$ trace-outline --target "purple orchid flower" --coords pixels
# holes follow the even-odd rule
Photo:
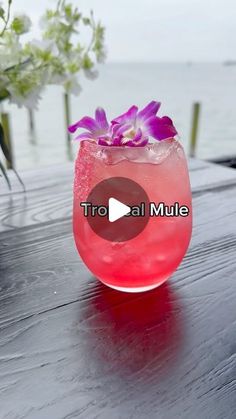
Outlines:
[[[138,112],[138,108],[136,106],[132,106],[127,112],[112,120],[113,130],[116,135],[122,135],[123,139],[122,140],[123,144],[128,145],[145,145],[148,141],[148,136],[151,136],[157,140],[163,140],[169,138],[173,138],[177,133],[172,121],[169,117],[165,116],[161,118],[156,116],[156,114],[161,106],[161,102],[152,101],[144,108]]]
[[[76,123],[68,128],[69,132],[73,133],[79,128],[83,128],[87,131],[85,131],[75,138],[79,140],[86,139],[95,140],[98,144],[108,146],[122,146],[141,147],[147,144],[150,136],[160,141],[169,138],[173,138],[177,133],[172,121],[168,116],[158,117],[156,115],[161,105],[160,102],[152,101],[140,111],[134,105],[125,113],[112,120],[110,126],[108,122],[105,111],[101,108],[97,108],[95,115],[95,119],[87,116],[84,117]]]
[[[77,136],[75,139],[81,140],[84,139],[91,139],[98,140],[101,138],[109,138],[109,128],[110,128],[108,123],[105,111],[101,108],[97,108],[95,112],[95,119],[92,118],[87,116],[84,117],[76,123],[68,127],[68,129],[70,133],[74,133],[78,128],[84,128],[86,131]]]

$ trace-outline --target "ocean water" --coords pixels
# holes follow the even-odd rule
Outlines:
[[[200,158],[211,158],[236,154],[236,110],[235,106],[236,88],[236,66],[225,66],[221,64],[145,64],[105,64],[100,67],[99,77],[94,82],[81,77],[82,93],[77,97],[71,96],[71,122],[75,122],[84,115],[93,115],[95,108],[100,105],[105,108],[110,119],[125,111],[130,105],[135,104],[141,107],[153,99],[161,101],[162,105],[159,115],[169,115],[174,121],[187,154],[189,149],[189,138],[191,123],[192,104],[197,101],[201,102],[200,124],[196,156]],[[4,104],[4,109],[10,112],[13,144],[16,167],[20,170],[46,165],[62,163],[68,160],[66,141],[63,101],[63,94],[61,88],[57,86],[50,86],[43,92],[38,111],[35,114],[36,133],[33,137],[29,132],[28,123],[28,115],[25,109],[19,109],[14,105]],[[79,144],[73,143],[73,155],[75,155]]]

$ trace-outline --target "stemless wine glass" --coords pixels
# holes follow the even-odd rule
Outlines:
[[[75,166],[74,195],[73,222],[74,236],[78,251],[82,259],[92,273],[105,284],[115,289],[130,292],[138,292],[150,290],[162,284],[176,269],[184,257],[190,241],[192,228],[192,218],[191,195],[188,170],[183,148],[177,140],[169,139],[139,147],[111,147],[98,145],[97,143],[85,140],[81,142],[79,151]],[[92,188],[105,179],[121,176],[133,180],[141,186],[147,194],[150,201],[157,204],[163,202],[169,206],[177,202],[189,208],[189,215],[185,217],[178,216],[172,217],[150,217],[146,226],[142,232],[132,239],[122,242],[113,242],[105,239],[96,234],[90,226],[79,203],[86,200]]]

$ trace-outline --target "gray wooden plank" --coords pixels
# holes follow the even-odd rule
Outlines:
[[[72,209],[73,164],[52,168],[44,168],[34,172],[29,171],[22,174],[27,187],[27,194],[18,193],[10,195],[8,192],[0,196],[0,232],[20,227],[26,226],[57,219],[71,217]],[[236,183],[236,170],[222,167],[213,164],[192,159],[189,163],[191,184],[193,193],[200,193],[201,191],[229,187]]]
[[[235,392],[236,388],[235,373],[235,317],[236,227],[235,223],[236,185],[226,189],[218,188],[194,195],[194,219],[193,236],[190,248],[179,269],[166,284],[158,290],[140,295],[127,295],[113,291],[101,285],[91,277],[76,252],[73,242],[70,219],[60,219],[1,233],[0,247],[1,279],[0,310],[0,410],[2,419],[25,418],[30,419],[53,418],[61,419],[84,418],[157,418],[168,419],[173,418],[230,419],[236,416]]]
[[[41,167],[36,169],[27,170],[19,173],[26,187],[28,193],[36,189],[40,190],[46,188],[54,188],[58,186],[63,187],[63,183],[67,182],[67,181],[72,179],[73,175],[73,163],[64,163],[64,164]],[[22,193],[22,188],[13,172],[8,170],[8,175],[11,181],[12,185],[12,190],[15,194]],[[11,195],[4,179],[1,179],[0,184],[0,196],[5,195]]]
[[[35,169],[23,171],[20,175],[27,189],[27,192],[37,189],[52,188],[52,189],[58,186],[63,187],[63,184],[69,182],[73,177],[73,171],[74,163],[66,163],[59,165],[47,166]],[[190,171],[193,170],[200,170],[198,169],[209,167],[210,163],[195,159],[189,159],[189,167]],[[22,192],[22,188],[12,171],[9,171],[8,174],[10,179],[12,183],[12,189],[15,194]],[[0,179],[0,196],[5,195],[9,195],[9,191],[4,179]]]

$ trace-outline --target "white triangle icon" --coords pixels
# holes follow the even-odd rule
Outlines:
[[[121,218],[130,212],[131,208],[114,198],[109,198],[109,203],[108,201],[109,207],[109,215],[108,220],[109,218],[109,222],[113,222]]]

